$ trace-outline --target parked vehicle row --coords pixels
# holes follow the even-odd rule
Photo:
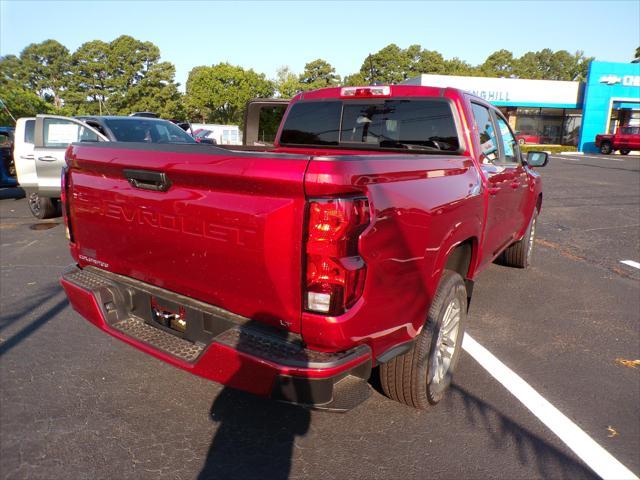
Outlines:
[[[60,176],[64,163],[65,150],[70,143],[125,142],[180,144],[195,143],[192,137],[176,125],[166,120],[142,117],[100,116],[83,116],[74,118],[50,115],[39,115],[34,118],[22,118],[17,121],[14,145],[14,155],[16,171],[20,185],[26,192],[31,213],[37,218],[49,218],[60,214],[59,207],[60,191]]]
[[[228,147],[193,145],[92,142],[74,142],[67,152],[62,190],[63,210],[75,266],[64,273],[61,282],[74,308],[98,328],[168,363],[217,382],[282,401],[333,410],[347,410],[365,399],[370,391],[367,380],[375,366],[379,366],[381,386],[390,398],[420,409],[442,400],[460,355],[469,303],[478,274],[497,258],[510,267],[526,268],[531,261],[537,222],[543,199],[541,176],[533,169],[547,164],[547,154],[539,151],[522,156],[516,137],[501,112],[482,99],[457,89],[395,85],[322,89],[299,94],[289,103],[272,147]]]

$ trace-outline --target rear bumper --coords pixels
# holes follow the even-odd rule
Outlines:
[[[287,402],[329,409],[336,401],[334,391],[337,384],[345,385],[357,379],[366,380],[370,374],[372,362],[370,348],[364,344],[344,352],[322,352],[305,348],[299,337],[285,333],[223,310],[135,280],[91,267],[83,269],[73,267],[64,273],[61,283],[74,309],[93,324],[115,337],[157,358],[197,375],[237,389]],[[151,298],[179,307],[187,320],[187,330],[182,333],[156,323],[151,312]]]

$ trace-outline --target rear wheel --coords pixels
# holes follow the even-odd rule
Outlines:
[[[620,150],[620,154],[623,155],[628,155],[630,152],[630,150],[626,149],[622,150]]]
[[[29,208],[33,216],[39,219],[44,219],[51,218],[57,215],[58,210],[56,202],[50,198],[40,196],[36,193],[31,193],[28,198],[28,202]]]
[[[612,147],[610,142],[604,142],[601,144],[600,151],[603,154],[611,154],[612,152]]]
[[[428,314],[425,324],[412,349],[380,366],[380,378],[382,387],[386,395],[392,399],[415,408],[424,409],[439,402],[443,397],[449,385],[460,354],[467,313],[467,297],[465,285],[461,276],[456,272],[445,270]]]
[[[527,229],[522,239],[508,247],[500,256],[500,263],[501,263],[507,266],[519,268],[527,268],[530,264],[535,238],[537,219],[537,210],[534,210],[534,213]]]

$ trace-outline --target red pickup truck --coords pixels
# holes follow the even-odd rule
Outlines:
[[[636,126],[625,126],[617,129],[617,131],[613,134],[598,134],[595,139],[596,147],[599,148],[602,154],[610,154],[619,149],[621,155],[627,155],[631,151],[640,150],[640,127]]]
[[[75,265],[63,274],[62,284],[74,309],[102,330],[166,362],[222,384],[286,402],[334,410],[348,410],[368,396],[371,370],[378,365],[382,387],[389,397],[419,409],[438,402],[449,384],[460,352],[473,283],[480,271],[499,257],[504,264],[525,269],[529,264],[542,197],[541,178],[532,168],[547,164],[546,152],[530,152],[524,159],[508,123],[499,111],[481,99],[459,90],[412,86],[372,86],[323,89],[299,94],[288,105],[273,147],[107,143],[70,145],[62,188],[63,209]]]

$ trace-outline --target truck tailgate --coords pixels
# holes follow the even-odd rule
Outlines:
[[[67,153],[68,214],[73,238],[72,249],[80,266],[92,265],[146,282],[220,307],[240,315],[300,333],[303,223],[305,205],[304,176],[309,160],[307,156],[258,152],[233,152],[206,145],[152,145],[115,143],[71,146]],[[152,180],[162,173],[166,174],[168,189],[164,191],[145,189],[145,174],[150,172]],[[142,185],[134,186],[126,177],[142,178]]]

